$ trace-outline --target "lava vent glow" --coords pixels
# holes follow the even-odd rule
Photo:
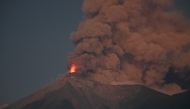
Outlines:
[[[72,64],[69,72],[72,73],[76,73],[76,68],[77,68],[76,64]]]

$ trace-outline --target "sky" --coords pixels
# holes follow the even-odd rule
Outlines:
[[[72,43],[69,39],[70,34],[72,31],[76,31],[79,23],[83,18],[83,14],[81,8],[83,0],[22,0],[1,0],[0,3],[0,105],[5,104],[5,103],[9,104],[38,90],[43,88],[52,82],[61,74],[67,72],[66,66],[67,56],[69,52],[73,51],[74,47]],[[190,0],[175,0],[175,8],[182,12],[187,18],[190,18]]]

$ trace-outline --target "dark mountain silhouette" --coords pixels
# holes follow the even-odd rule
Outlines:
[[[190,109],[190,91],[189,91],[171,96],[158,92],[154,90],[141,85],[108,85],[100,83],[96,81],[86,79],[82,77],[71,75],[67,75],[60,80],[41,90],[27,97],[17,101],[3,109]]]

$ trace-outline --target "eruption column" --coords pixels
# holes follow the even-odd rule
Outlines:
[[[181,88],[175,83],[167,84],[166,80],[164,79],[168,73],[170,68],[183,80],[190,81],[188,74],[183,71],[190,68],[190,26],[189,21],[176,11],[170,9],[172,5],[172,0],[84,0],[83,7],[83,11],[85,15],[85,19],[80,24],[76,32],[73,32],[70,37],[75,45],[75,50],[69,54],[67,64],[69,68],[73,62],[77,62],[77,74],[86,75],[107,83],[112,82],[120,82],[133,81],[151,87],[163,88],[167,90],[177,89]],[[75,69],[76,71],[76,66],[72,64],[70,73]]]

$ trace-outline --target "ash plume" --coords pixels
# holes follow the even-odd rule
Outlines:
[[[166,93],[175,93],[181,91],[181,87],[175,83],[168,83],[167,85],[165,78],[170,68],[182,79],[190,82],[190,76],[183,71],[190,68],[190,22],[178,12],[170,9],[173,3],[172,0],[84,0],[82,9],[85,15],[83,21],[79,25],[77,31],[71,34],[70,38],[75,45],[75,50],[68,55],[67,67],[69,68],[72,63],[76,63],[78,67],[77,69],[77,73],[93,79],[98,80],[104,83],[115,84],[126,84],[130,81],[148,86]]]

